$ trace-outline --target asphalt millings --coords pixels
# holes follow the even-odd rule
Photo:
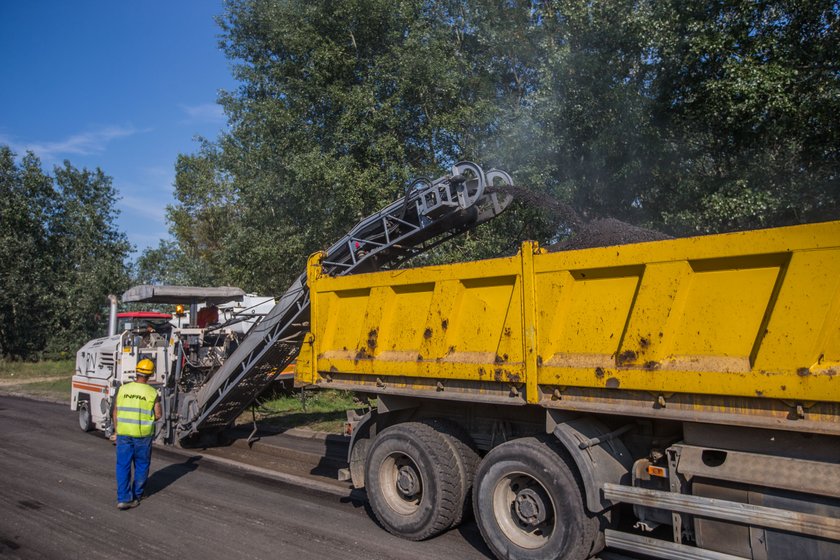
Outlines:
[[[670,239],[673,237],[657,231],[635,226],[613,218],[605,218],[591,221],[582,225],[567,239],[546,247],[549,252],[599,247]]]
[[[522,204],[542,211],[551,221],[554,227],[561,231],[569,231],[569,237],[545,248],[550,252],[599,247],[671,239],[672,237],[659,231],[638,227],[614,218],[604,218],[586,221],[569,205],[552,197],[546,193],[520,186],[493,186],[491,190],[511,195]]]

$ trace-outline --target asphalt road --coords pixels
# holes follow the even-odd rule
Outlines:
[[[224,559],[407,559],[411,558],[461,560],[491,558],[473,522],[426,542],[416,543],[393,537],[377,526],[362,503],[347,496],[279,481],[231,465],[225,466],[200,455],[155,449],[146,499],[135,509],[121,512],[115,508],[114,447],[101,436],[79,431],[76,414],[66,406],[0,395],[0,558],[96,559],[101,558],[168,558],[209,560]]]

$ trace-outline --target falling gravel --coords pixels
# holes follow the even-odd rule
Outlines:
[[[660,232],[635,226],[613,218],[605,218],[592,221],[584,224],[567,239],[547,247],[549,252],[600,247],[671,239],[672,237]]]
[[[569,205],[539,191],[519,186],[495,186],[490,188],[493,191],[512,195],[516,200],[524,205],[541,210],[551,219],[553,225],[559,230],[566,230],[571,233],[568,238],[547,247],[549,252],[600,247],[671,239],[672,237],[661,232],[632,225],[614,218],[597,219],[587,222]]]
[[[506,185],[489,187],[487,192],[496,192],[511,195],[518,202],[525,206],[541,210],[551,221],[554,226],[561,226],[575,231],[581,226],[582,220],[574,209],[569,205],[543,192],[519,186]]]

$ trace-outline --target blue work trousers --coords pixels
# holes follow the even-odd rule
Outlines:
[[[117,502],[127,503],[142,497],[149,471],[153,436],[138,438],[128,436],[118,435],[116,439],[116,464]],[[132,464],[134,469],[133,484],[132,483]]]

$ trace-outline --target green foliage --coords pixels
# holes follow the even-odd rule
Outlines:
[[[658,70],[651,92],[656,96],[670,148],[664,151],[675,164],[660,167],[663,179],[649,197],[649,203],[663,207],[658,218],[678,231],[711,232],[836,218],[840,195],[838,168],[840,161],[840,133],[835,124],[840,102],[840,79],[838,73],[840,54],[840,10],[837,1],[806,1],[709,3],[703,6],[676,2],[657,4],[653,17],[655,32],[652,36]]]
[[[178,203],[168,211],[177,251],[166,245],[148,253],[148,266],[193,282],[234,283],[254,292],[279,293],[303,268],[308,253],[327,246],[358,220],[399,196],[408,179],[418,175],[440,176],[453,161],[467,159],[513,171],[517,184],[534,194],[501,218],[425,256],[423,262],[443,262],[509,253],[526,237],[550,243],[565,235],[575,223],[555,206],[527,203],[549,196],[572,205],[583,219],[613,217],[679,234],[752,228],[835,218],[840,206],[840,129],[835,125],[840,109],[840,7],[835,0],[799,0],[712,2],[559,0],[544,2],[377,0],[231,0],[221,21],[221,46],[232,61],[240,86],[219,99],[229,118],[229,130],[195,154],[178,159],[176,187]]]
[[[125,237],[116,227],[115,192],[110,179],[101,171],[78,170],[67,163],[55,168],[53,177],[45,174],[38,159],[29,152],[18,165],[9,147],[0,146],[0,357],[23,359],[43,355],[58,357],[72,356],[81,344],[98,333],[101,322],[98,317],[106,301],[107,294],[119,292],[127,286],[128,278],[125,262],[130,247]]]

